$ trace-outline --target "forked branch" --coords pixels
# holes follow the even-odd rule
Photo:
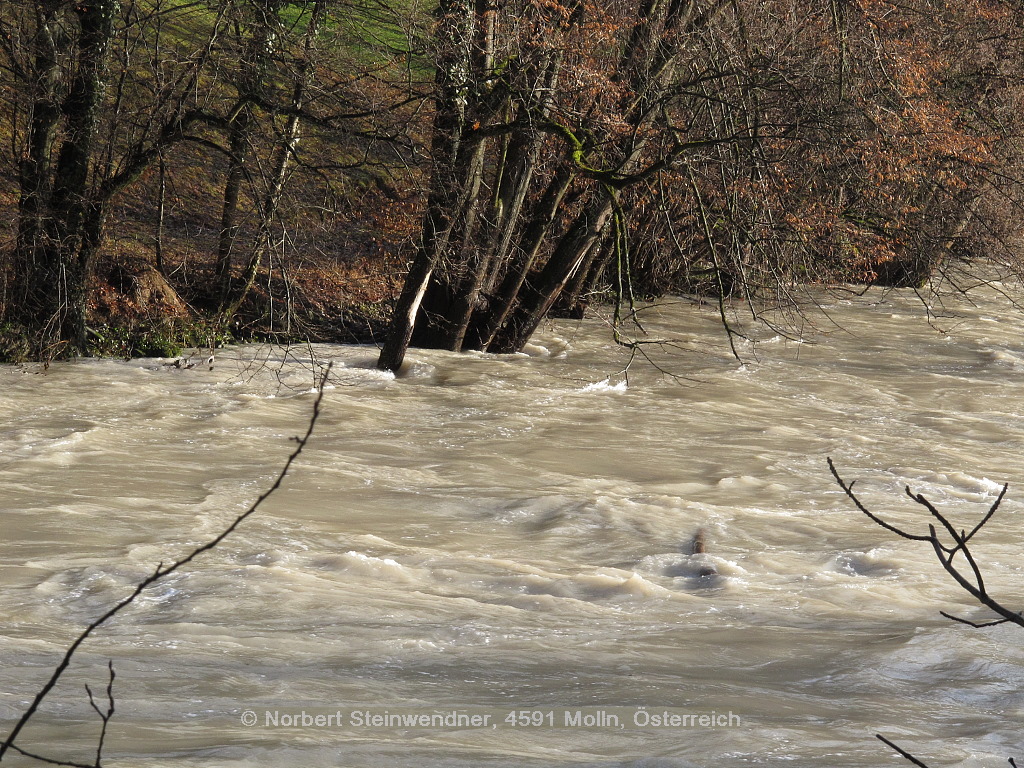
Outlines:
[[[957,530],[946,516],[921,494],[915,494],[907,486],[906,493],[916,503],[924,507],[947,534],[952,544],[942,540],[935,524],[929,524],[927,535],[908,532],[884,520],[867,509],[853,491],[854,481],[848,483],[841,477],[832,460],[828,457],[828,466],[836,481],[859,510],[878,525],[906,539],[927,542],[931,545],[941,565],[954,580],[980,603],[1002,617],[991,622],[977,623],[942,612],[943,617],[974,626],[991,626],[996,624],[1011,623],[1024,627],[1024,616],[1018,611],[1013,611],[1003,605],[989,594],[980,568],[969,546],[969,542],[993,517],[1006,495],[1008,484],[1004,486],[982,519],[969,533],[964,530]],[[962,560],[956,560],[957,554],[962,554]]]
[[[969,542],[993,517],[1007,493],[1008,485],[1004,485],[987,512],[968,534],[965,530],[957,531],[946,516],[921,494],[915,494],[906,486],[906,493],[914,502],[924,507],[942,527],[952,541],[952,545],[941,541],[935,524],[929,524],[927,535],[910,533],[884,520],[868,510],[853,491],[854,481],[847,483],[839,474],[832,459],[828,458],[828,465],[835,480],[858,509],[876,524],[906,539],[929,542],[942,566],[960,586],[982,604],[998,614],[1001,618],[986,622],[976,622],[952,615],[944,611],[940,612],[946,618],[975,627],[986,627],[1006,623],[1013,623],[1024,628],[1024,618],[1021,613],[1011,611],[989,595],[981,570],[969,546]],[[901,756],[919,768],[930,768],[924,762],[880,734],[875,734],[877,738]],[[969,570],[953,560],[961,552]],[[1013,768],[1018,768],[1012,757],[1007,760]]]

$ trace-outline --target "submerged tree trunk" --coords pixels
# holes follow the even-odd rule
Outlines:
[[[466,313],[470,298],[463,293],[469,291],[481,256],[474,239],[479,221],[479,197],[484,169],[484,153],[486,142],[478,137],[467,136],[463,138],[457,150],[451,171],[443,174],[448,188],[443,194],[445,203],[443,238],[434,241],[442,246],[435,261],[444,260],[445,270],[434,269],[423,298],[412,341],[418,347],[458,350],[464,330],[459,321],[460,315]]]
[[[662,149],[679,143],[669,127],[652,128],[666,114],[656,108],[675,78],[680,28],[704,22],[727,3],[720,0],[702,15],[693,1],[647,0],[622,26],[619,51],[608,72],[573,73],[568,79],[580,91],[565,91],[560,73],[567,56],[579,64],[576,48],[588,33],[585,3],[573,3],[555,10],[526,4],[502,6],[503,30],[515,30],[526,38],[504,41],[503,53],[509,60],[503,68],[489,69],[481,64],[494,45],[480,2],[476,4],[474,55],[465,57],[470,82],[488,84],[467,89],[465,112],[484,136],[504,136],[502,142],[477,143],[454,156],[449,195],[433,194],[424,217],[424,234],[444,230],[448,239],[423,239],[437,252],[417,254],[426,261],[410,271],[411,279],[428,283],[409,287],[395,316],[402,333],[388,345],[401,345],[406,322],[415,324],[408,336],[413,345],[459,350],[468,348],[507,353],[521,349],[571,280],[574,292],[582,289],[621,188],[644,176],[637,172],[654,132],[660,129]],[[603,102],[581,85],[587,77],[607,79],[615,106],[609,115],[592,114]],[[575,197],[590,196],[590,202],[569,221],[561,209],[565,197],[575,184]],[[551,114],[571,115],[579,124],[571,128],[551,119]],[[412,313],[409,299],[422,296],[422,305]],[[493,172],[483,173],[480,161],[486,154]],[[597,26],[593,33],[607,34],[607,27]]]
[[[581,213],[568,231],[561,239],[558,246],[538,275],[527,281],[517,304],[501,329],[488,344],[487,351],[498,353],[509,353],[518,351],[524,346],[545,317],[566,284],[581,266],[589,253],[598,243],[614,209],[613,199],[607,197]]]
[[[483,348],[484,317],[489,314],[491,302],[507,304],[502,290],[514,287],[516,293],[521,283],[501,281],[509,267],[509,258],[515,235],[521,231],[523,215],[540,160],[546,135],[528,126],[514,129],[499,149],[497,166],[492,184],[494,191],[481,219],[481,225],[472,245],[471,257],[467,262],[467,273],[457,288],[457,298],[452,304],[449,319],[453,330],[444,347],[454,351]],[[534,84],[523,105],[508,105],[508,113],[519,110],[519,117],[529,120],[546,120],[558,82],[563,57],[562,52],[557,50],[540,58],[529,79]],[[535,258],[537,249],[531,249]],[[500,280],[502,288],[497,289]]]
[[[516,252],[505,269],[504,278],[494,291],[486,308],[478,314],[473,335],[475,349],[484,350],[488,348],[495,335],[505,322],[535,262],[573,179],[572,168],[564,165],[549,183],[522,235]]]
[[[982,198],[980,194],[972,193],[968,202],[964,202],[959,205],[960,213],[937,243],[923,243],[910,254],[880,263],[876,268],[877,277],[873,283],[883,286],[901,288],[922,288],[941,270],[957,243],[973,220]]]

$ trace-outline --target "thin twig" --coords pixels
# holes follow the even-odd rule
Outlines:
[[[941,615],[953,621],[965,624],[975,628],[982,628],[994,626],[1010,622],[1010,619],[1006,618],[1002,618],[997,620],[986,622],[976,622],[953,615],[944,611],[940,611]]]
[[[112,660],[108,660],[109,677],[106,691],[108,703],[106,712],[100,709],[95,700],[90,687],[86,683],[85,688],[89,698],[90,703],[101,719],[102,725],[97,747],[95,766],[97,768],[101,768],[102,752],[109,722],[115,711],[115,704],[113,694],[113,683],[115,678],[115,674]]]
[[[996,499],[986,514],[970,533],[964,537],[964,543],[968,541],[985,525],[998,509],[1008,490],[1009,484],[1005,483],[1002,488]]]
[[[155,583],[185,566],[201,554],[215,548],[245,520],[253,514],[281,485],[294,462],[302,452],[310,438],[320,414],[320,407],[331,366],[329,364],[320,381],[310,420],[304,435],[291,438],[298,444],[288,457],[273,484],[245,511],[236,517],[232,523],[218,535],[205,544],[198,547],[185,557],[174,562],[165,568],[161,562],[150,576],[137,584],[132,593],[87,626],[71,644],[49,679],[38,692],[29,706],[19,719],[6,739],[0,742],[0,761],[9,748],[14,746],[14,741],[67,669],[76,651],[93,632],[135,601],[142,592]]]
[[[922,768],[929,768],[927,765],[880,734],[876,734],[876,738],[877,738],[913,764]]]
[[[832,459],[828,456],[827,460],[830,470],[836,481],[859,510],[877,524],[886,529],[891,531],[904,538],[912,540],[925,541],[930,541],[931,537],[921,535],[911,534],[900,529],[888,523],[875,515],[866,508],[856,496],[853,492],[853,486],[856,481],[847,484],[838,473]]]

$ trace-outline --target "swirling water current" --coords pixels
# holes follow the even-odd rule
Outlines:
[[[908,484],[969,530],[1009,482],[1008,497],[974,543],[990,592],[1012,608],[1021,608],[1024,480],[1024,322],[996,291],[929,311],[914,295],[872,293],[825,299],[818,327],[799,339],[749,324],[733,358],[714,310],[672,300],[643,312],[648,342],[632,360],[600,319],[546,325],[522,355],[494,356],[414,350],[402,377],[375,371],[373,347],[237,347],[220,350],[211,370],[197,351],[191,370],[160,360],[93,360],[0,370],[0,723],[8,731],[79,631],[155,570],[215,536],[269,487],[310,417],[317,372],[333,364],[315,434],[279,491],[221,545],[155,586],[86,642],[17,745],[62,760],[93,762],[100,724],[83,685],[104,711],[110,660],[116,709],[104,739],[105,766],[363,766],[547,768],[566,766],[885,766],[904,762],[873,736],[879,732],[932,765],[982,767],[1024,762],[1024,630],[1010,625],[973,629],[940,616],[942,610],[979,621],[991,617],[945,575],[927,543],[900,540],[859,514],[828,473],[829,455],[873,510],[907,529],[926,533],[929,514],[903,494]],[[706,552],[691,552],[696,531],[703,530]]]

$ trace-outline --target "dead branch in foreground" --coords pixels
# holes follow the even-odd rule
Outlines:
[[[952,620],[976,627],[983,627],[1012,622],[1024,628],[1024,618],[1020,611],[1013,611],[1001,604],[989,594],[980,568],[969,546],[969,542],[993,517],[1003,500],[1009,485],[1004,485],[994,502],[981,520],[969,533],[963,529],[959,531],[954,527],[947,517],[922,495],[913,493],[908,485],[905,490],[909,498],[926,509],[939,523],[952,540],[952,545],[942,541],[934,523],[929,523],[927,535],[909,533],[887,522],[868,510],[852,491],[856,480],[847,484],[839,474],[831,458],[828,458],[828,465],[838,484],[861,512],[878,525],[906,539],[927,542],[931,545],[941,565],[954,580],[980,603],[1002,617],[993,621],[978,623],[952,615],[942,611],[942,615]],[[954,561],[957,555],[962,553],[966,567]]]
[[[969,547],[969,542],[993,517],[1003,500],[1008,489],[1008,484],[1004,484],[999,494],[979,523],[968,534],[964,528],[958,532],[949,519],[921,494],[914,494],[908,485],[904,491],[914,502],[926,508],[933,518],[937,520],[953,541],[952,546],[942,541],[934,523],[929,523],[927,535],[910,533],[885,521],[867,509],[853,491],[854,481],[846,483],[838,472],[832,460],[830,456],[826,459],[831,472],[838,484],[859,510],[875,523],[905,539],[928,542],[932,547],[941,565],[960,586],[982,604],[1003,618],[986,622],[975,622],[940,611],[944,617],[977,628],[1009,623],[1024,627],[1024,616],[1019,612],[1013,612],[994,599],[988,592],[979,566]],[[911,763],[922,768],[929,768],[925,763],[880,734],[875,734],[877,738]],[[961,553],[970,571],[965,575],[962,565],[953,562],[957,553]],[[1008,761],[1012,768],[1018,768],[1012,756]]]
[[[88,625],[70,645],[49,679],[41,688],[17,722],[7,738],[0,742],[0,762],[9,749],[49,764],[75,766],[79,768],[99,768],[103,741],[109,721],[114,711],[112,688],[114,676],[112,661],[109,666],[110,678],[107,688],[108,707],[105,712],[97,705],[90,690],[86,688],[91,704],[101,717],[102,729],[95,762],[92,766],[53,759],[29,753],[15,746],[14,742],[21,731],[34,715],[42,702],[64,674],[77,650],[93,632],[135,601],[141,593],[158,581],[182,568],[198,556],[215,548],[237,529],[240,524],[257,511],[264,501],[280,488],[292,465],[302,452],[310,438],[320,414],[320,408],[324,393],[324,389],[331,366],[329,363],[318,384],[312,412],[306,431],[302,436],[291,438],[298,444],[286,460],[272,485],[255,500],[249,508],[237,516],[229,526],[212,539],[166,567],[161,561],[152,574],[137,584],[130,594]]]

